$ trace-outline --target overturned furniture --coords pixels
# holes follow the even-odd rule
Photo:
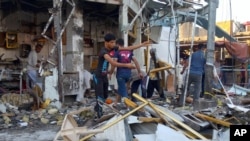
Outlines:
[[[90,130],[86,128],[88,127],[78,127],[78,125],[74,118],[73,119],[73,115],[78,114],[85,111],[90,110],[90,107],[85,107],[75,111],[74,111],[66,115],[63,121],[63,123],[61,127],[61,130],[59,131],[54,139],[54,141],[59,141],[58,139],[60,135],[62,137],[64,141],[78,141],[81,135],[85,136],[86,135],[100,133],[104,131],[100,129],[96,129]]]

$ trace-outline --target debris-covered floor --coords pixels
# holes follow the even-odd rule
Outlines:
[[[104,116],[100,119],[95,119],[95,114],[93,110],[95,103],[95,98],[94,93],[89,94],[82,103],[72,101],[65,103],[61,109],[50,106],[34,110],[33,105],[28,105],[21,107],[13,106],[15,98],[7,98],[2,95],[2,102],[0,105],[1,114],[0,123],[0,140],[9,141],[16,140],[21,141],[38,140],[36,141],[65,140],[90,140],[96,141],[105,140],[116,141],[114,140],[127,141],[137,140],[140,141],[147,141],[174,140],[178,141],[193,140],[217,139],[219,141],[229,141],[229,126],[232,124],[249,125],[250,121],[250,98],[247,94],[244,96],[230,93],[230,100],[237,106],[233,107],[227,104],[226,95],[222,92],[214,91],[215,94],[209,99],[202,98],[198,104],[192,107],[188,100],[185,107],[180,107],[176,106],[176,96],[172,94],[168,94],[166,99],[158,98],[157,93],[151,100],[146,100],[138,96],[136,104],[129,100],[125,101],[129,108],[122,106],[113,108],[112,104],[104,104]],[[114,102],[115,94],[111,92],[111,98]]]

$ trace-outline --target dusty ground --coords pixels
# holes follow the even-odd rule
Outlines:
[[[43,126],[34,128],[30,127],[24,127],[17,129],[8,129],[0,130],[0,141],[53,141],[54,138],[56,134],[60,129],[62,127],[55,125],[47,125]]]

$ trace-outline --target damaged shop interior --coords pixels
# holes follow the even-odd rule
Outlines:
[[[0,0],[0,119],[0,131],[9,128],[16,128],[22,123],[27,123],[26,127],[33,126],[42,126],[47,123],[60,127],[54,139],[56,141],[62,140],[67,141],[87,140],[94,141],[106,140],[123,141],[157,141],[162,140],[171,141],[208,140],[229,141],[229,127],[234,124],[249,125],[250,119],[250,102],[248,80],[242,85],[240,77],[242,63],[247,69],[248,65],[250,38],[250,25],[229,21],[215,24],[215,35],[212,44],[208,38],[209,30],[209,4],[214,5],[214,1],[210,2],[206,0],[202,3],[196,0],[31,0]],[[151,39],[152,44],[147,47],[142,47],[132,52],[138,61],[142,70],[149,73],[149,52],[150,48],[156,48],[158,57],[172,66],[159,68],[155,71],[164,73],[162,86],[165,94],[165,99],[159,99],[156,91],[150,100],[141,97],[141,91],[133,95],[137,102],[133,102],[128,98],[124,100],[128,109],[117,109],[112,107],[116,95],[115,76],[109,81],[109,102],[104,103],[104,116],[96,121],[94,109],[96,100],[93,80],[86,81],[85,70],[93,74],[97,66],[99,50],[104,46],[104,34],[113,33],[118,38],[123,38],[126,46],[138,44]],[[204,97],[200,99],[196,106],[192,108],[192,93],[179,106],[179,98],[184,92],[182,85],[185,84],[180,73],[183,67],[180,62],[192,53],[191,49],[195,48],[201,43],[207,46],[215,46],[208,53],[208,60],[221,62],[220,69],[223,61],[226,80],[219,80],[217,84],[222,87],[215,87],[208,83],[212,77],[211,73],[206,74]],[[38,72],[38,82],[34,86],[30,87],[27,74],[28,56],[38,43],[42,48],[38,56],[39,63]],[[78,94],[82,96],[81,102],[76,102]],[[90,83],[90,88],[86,90],[85,83]],[[24,111],[25,115],[19,116]],[[36,121],[36,125],[30,123]]]

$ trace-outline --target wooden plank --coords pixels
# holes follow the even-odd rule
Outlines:
[[[213,122],[217,124],[218,124],[222,125],[226,127],[230,127],[231,123],[218,119],[216,119],[216,118],[205,115],[203,114],[197,113],[193,115],[195,115],[195,116],[203,119],[206,120]]]
[[[142,117],[138,117],[138,120],[144,122],[152,122],[161,123],[164,121],[160,118],[152,118]]]
[[[149,102],[143,98],[136,94],[133,94],[134,97],[141,101],[145,103],[148,103],[150,107],[154,109],[156,111],[160,113],[166,116],[176,123],[177,124],[187,130],[191,132],[197,137],[204,140],[207,140],[207,138],[202,135],[187,125],[182,122],[178,120],[173,116],[165,112],[159,108],[154,105],[153,103]],[[164,117],[163,119],[165,119]]]
[[[119,117],[115,120],[108,124],[103,126],[103,127],[100,128],[104,130],[105,130],[111,127],[116,124],[122,120],[126,118],[130,115],[142,108],[149,103],[147,102],[145,103],[144,103],[137,107],[131,111],[130,111],[124,115],[120,117]],[[85,137],[80,139],[80,141],[84,141],[90,138],[96,134],[91,134]]]
[[[93,140],[99,141],[103,140],[118,141],[131,141],[132,139],[132,134],[130,137],[127,129],[126,131],[126,126],[128,126],[124,120],[121,120],[121,121],[115,124],[107,129],[105,129],[103,133],[96,134]],[[118,119],[118,118],[122,116],[117,114],[117,116],[115,116],[109,120],[106,124],[107,125]]]
[[[156,68],[151,70],[150,73],[152,73],[165,70],[170,69],[173,67],[171,66],[165,66],[167,67]]]
[[[105,3],[117,5],[120,5],[122,3],[118,0],[85,0],[88,1],[92,2]]]
[[[167,81],[166,85],[168,93],[169,92],[175,92],[175,86],[174,82],[175,76],[174,74],[171,74],[167,76]]]
[[[83,136],[87,135],[92,134],[102,133],[104,131],[100,129],[97,129],[89,130],[85,127],[76,127],[76,128],[61,130],[61,136],[69,136],[73,134],[80,135],[85,135]]]

